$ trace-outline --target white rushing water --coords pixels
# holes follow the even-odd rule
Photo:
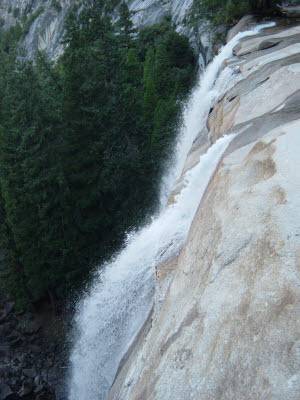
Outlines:
[[[185,175],[185,187],[177,197],[174,204],[166,208],[166,200],[175,181],[180,175],[184,165],[188,151],[204,125],[212,102],[220,94],[213,86],[223,60],[231,56],[233,48],[242,37],[253,35],[271,24],[256,26],[253,30],[238,34],[231,42],[226,45],[209,66],[194,90],[184,111],[183,120],[172,164],[163,179],[161,200],[162,204],[160,214],[146,227],[128,237],[126,247],[109,263],[101,267],[90,290],[78,304],[75,319],[76,333],[70,359],[69,400],[104,400],[114,379],[120,360],[129,347],[148,316],[153,304],[155,281],[155,262],[159,249],[168,248],[163,257],[177,252],[186,238],[192,221],[207,185],[232,137],[228,136],[219,139],[208,151],[197,165]]]

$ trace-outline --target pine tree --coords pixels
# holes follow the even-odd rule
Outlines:
[[[180,108],[178,99],[186,95],[192,80],[192,59],[188,41],[175,32],[167,19],[138,33],[134,30],[127,5],[123,2],[119,8],[120,20],[113,26],[111,19],[112,6],[116,0],[86,0],[80,10],[74,8],[66,24],[65,51],[55,66],[48,62],[44,54],[39,54],[32,64],[14,53],[14,46],[7,37],[0,39],[0,213],[1,246],[5,265],[2,276],[6,290],[19,299],[34,301],[47,294],[55,309],[55,297],[63,299],[71,287],[85,281],[92,268],[106,258],[122,243],[126,231],[140,223],[148,212],[154,209],[157,196],[155,190],[162,168],[163,158],[170,145],[170,139],[175,133]]]
[[[158,92],[162,98],[166,98],[172,90],[173,83],[171,78],[172,74],[171,67],[168,54],[165,46],[162,43],[157,46],[157,49],[155,55],[154,72],[156,87]]]
[[[132,39],[138,30],[135,28],[133,28],[133,24],[130,18],[131,14],[128,7],[126,2],[122,1],[119,8],[119,15],[120,17],[116,24],[117,29],[118,27],[119,39],[121,47],[129,48],[132,47]]]
[[[147,53],[145,62],[144,67],[144,77],[143,75],[144,89],[143,114],[144,120],[147,125],[149,130],[152,130],[153,124],[153,119],[158,100],[156,84],[155,67],[154,69],[155,61],[155,55],[153,49],[149,49]],[[150,138],[150,144],[151,142],[151,136]]]

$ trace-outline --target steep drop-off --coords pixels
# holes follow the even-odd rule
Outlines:
[[[212,144],[222,135],[235,134],[205,192],[191,227],[188,237],[180,254],[157,266],[156,299],[154,310],[133,346],[121,364],[108,398],[125,400],[248,399],[298,399],[300,390],[299,367],[299,299],[300,229],[300,166],[299,159],[300,137],[300,25],[284,27],[279,24],[255,36],[243,38],[233,50],[232,57],[223,62],[223,70],[215,84],[216,90],[222,93],[210,111],[207,121],[207,132],[201,132],[188,155],[184,171],[169,200],[171,204],[185,185],[185,173],[201,161],[208,146],[206,138],[208,134]]]

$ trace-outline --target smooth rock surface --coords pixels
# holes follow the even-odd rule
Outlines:
[[[298,400],[300,391],[300,323],[300,285],[299,278],[300,256],[300,93],[299,85],[300,50],[294,41],[299,32],[299,27],[283,30],[279,27],[256,38],[245,38],[239,48],[240,54],[226,64],[215,85],[224,91],[210,113],[207,123],[212,143],[224,134],[235,132],[237,136],[233,139],[207,188],[191,227],[187,241],[178,258],[171,259],[164,265],[157,265],[157,294],[153,320],[148,321],[149,332],[141,336],[132,352],[123,363],[108,396],[108,400],[237,400]],[[185,169],[192,168],[196,159],[192,153],[205,149],[199,141],[190,152]],[[268,48],[260,43],[284,37],[279,43],[281,54],[276,52],[276,46]],[[163,293],[160,288],[162,279],[171,283]],[[180,190],[180,180],[174,190]]]
[[[244,40],[240,42],[233,51],[234,55],[239,56],[245,55],[255,51],[262,50],[264,46],[262,46],[262,43],[265,43],[275,39],[277,41],[272,43],[277,43],[287,37],[292,37],[290,36],[296,35],[300,33],[300,27],[298,26],[280,32],[276,34],[264,36],[259,36],[255,38],[247,40]]]
[[[281,8],[281,12],[285,15],[290,18],[299,18],[300,16],[300,6],[288,7],[284,6]]]

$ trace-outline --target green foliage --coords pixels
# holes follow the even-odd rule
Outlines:
[[[234,23],[237,19],[247,11],[248,7],[248,0],[194,0],[188,16],[189,23],[193,24],[197,23],[200,19],[204,19],[210,22],[212,26],[217,26],[224,25],[229,26]]]
[[[13,16],[14,18],[18,18],[20,14],[20,11],[18,7],[17,7],[15,8],[14,8],[13,12]]]
[[[210,22],[211,26],[215,27],[224,25],[228,28],[235,23],[242,16],[247,12],[251,10],[254,11],[258,11],[266,15],[275,12],[275,5],[280,2],[273,0],[194,0],[192,5],[188,14],[188,24],[194,25],[198,23],[199,19],[205,19]]]
[[[5,263],[10,266],[15,265],[16,272],[9,270],[7,282],[14,281],[16,274],[20,275],[22,270],[22,280],[26,283],[25,288],[33,300],[38,297],[56,282],[54,273],[57,262],[53,246],[61,236],[57,229],[56,222],[55,206],[57,199],[52,196],[55,189],[58,172],[56,145],[55,139],[57,134],[56,127],[59,123],[60,112],[53,98],[55,92],[47,70],[47,65],[42,57],[38,57],[36,67],[28,62],[16,65],[15,73],[9,73],[7,85],[4,91],[5,95],[2,105],[2,119],[0,149],[0,170],[2,194],[6,218],[5,222],[14,247],[9,247],[9,252],[5,252]]]
[[[54,67],[42,53],[32,63],[23,61],[13,45],[13,38],[21,37],[24,27],[15,25],[14,32],[0,32],[0,194],[1,244],[5,269],[1,276],[6,290],[19,301],[33,301],[51,292],[62,300],[71,288],[84,281],[95,265],[108,258],[115,249],[123,243],[125,232],[140,223],[155,207],[157,183],[161,173],[163,160],[171,145],[179,118],[180,100],[186,96],[193,81],[193,56],[187,38],[177,34],[167,19],[138,33],[132,26],[127,5],[123,1],[119,8],[120,18],[114,26],[111,20],[111,3],[103,0],[88,0],[79,14],[74,8],[67,21],[64,41],[67,45],[63,55]]]
[[[21,24],[18,20],[13,26],[6,30],[1,30],[2,27],[0,23],[0,52],[3,51],[7,53],[11,52],[17,45],[20,39],[28,33],[30,28],[32,24],[39,15],[44,11],[44,6],[40,6],[33,14],[31,14],[28,19],[26,14],[22,14],[21,18]],[[18,15],[19,17],[19,12]]]
[[[22,29],[22,35],[25,36],[29,31],[32,24],[36,19],[44,10],[44,6],[40,6],[34,13],[30,14],[28,18],[25,22]]]
[[[133,28],[133,24],[131,20],[130,21],[131,14],[127,5],[123,0],[119,8],[119,19],[116,25],[116,26],[120,28],[119,30],[119,34],[124,37],[130,37],[138,30]]]
[[[11,14],[12,10],[12,8],[13,7],[9,6],[8,11],[9,14]]]
[[[28,18],[27,14],[24,12],[23,11],[21,18],[22,25],[23,24],[25,24]]]
[[[57,10],[55,11],[59,11],[58,12],[62,9],[62,7],[59,1],[57,0],[52,0],[51,2],[51,6]]]

